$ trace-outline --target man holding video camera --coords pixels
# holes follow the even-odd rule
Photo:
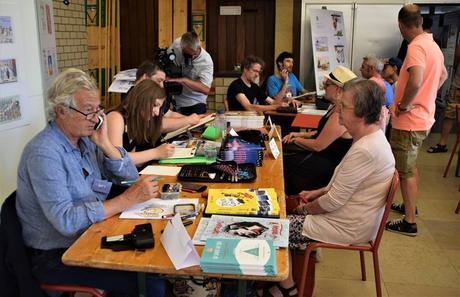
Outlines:
[[[175,110],[184,115],[189,115],[193,113],[200,114],[206,113],[206,99],[211,87],[213,76],[213,62],[211,56],[200,45],[200,41],[196,33],[192,32],[187,32],[175,40],[168,50],[168,52],[173,51],[176,56],[175,64],[182,68],[182,76],[177,78],[169,78],[168,82],[177,82],[183,85],[183,89],[182,94],[174,96],[175,104]]]

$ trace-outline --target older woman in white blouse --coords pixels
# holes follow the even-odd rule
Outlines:
[[[319,241],[338,244],[354,244],[366,242],[372,239],[378,219],[379,211],[385,204],[386,195],[390,186],[395,167],[395,161],[389,144],[379,125],[379,118],[384,98],[383,93],[375,82],[367,80],[355,80],[345,84],[343,93],[338,104],[338,111],[340,124],[344,125],[353,138],[353,143],[350,149],[336,168],[333,177],[326,187],[311,191],[304,191],[299,194],[304,201],[296,210],[297,215],[289,215],[290,223],[290,248],[302,248],[314,241]],[[264,296],[296,296],[296,288],[291,275],[288,279],[264,292]]]

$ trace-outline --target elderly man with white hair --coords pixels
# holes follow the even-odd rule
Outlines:
[[[392,88],[390,84],[383,79],[381,75],[384,67],[384,63],[379,59],[372,55],[367,55],[369,56],[363,57],[363,61],[360,69],[361,73],[364,78],[372,80],[378,84],[381,89],[384,93],[386,101],[385,104],[386,107],[390,106],[393,100],[394,93]]]
[[[104,289],[126,296],[138,296],[137,276],[135,272],[128,272],[67,266],[62,263],[61,257],[68,247],[91,225],[121,212],[136,204],[158,196],[158,183],[149,176],[142,177],[123,193],[107,200],[113,184],[121,184],[121,180],[134,180],[138,178],[138,172],[124,148],[113,146],[108,137],[106,117],[100,104],[99,91],[93,79],[79,69],[70,68],[58,75],[48,90],[48,113],[49,121],[46,127],[31,140],[24,149],[18,168],[16,207],[23,232],[23,240],[29,254],[33,276],[43,283],[81,285]],[[147,280],[148,296],[163,296],[165,289],[164,281],[149,276]]]

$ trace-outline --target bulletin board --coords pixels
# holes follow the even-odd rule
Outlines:
[[[313,58],[313,62],[315,74],[316,89],[317,95],[323,95],[325,91],[323,88],[324,75],[329,73],[338,65],[348,65],[347,48],[345,33],[344,17],[342,12],[340,11],[321,9],[310,9],[311,34],[312,40]]]

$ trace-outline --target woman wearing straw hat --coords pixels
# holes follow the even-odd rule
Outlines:
[[[320,188],[326,185],[332,176],[334,169],[341,160],[351,146],[352,140],[346,128],[339,124],[338,114],[336,112],[336,104],[338,99],[342,92],[342,88],[345,83],[358,77],[351,70],[343,66],[339,65],[330,73],[325,75],[326,79],[323,84],[325,92],[325,96],[332,104],[326,114],[321,118],[317,130],[312,132],[292,132],[283,138],[283,143],[292,143],[301,148],[303,151],[284,155],[284,173],[286,194],[291,195],[297,194],[303,190],[310,190]]]

